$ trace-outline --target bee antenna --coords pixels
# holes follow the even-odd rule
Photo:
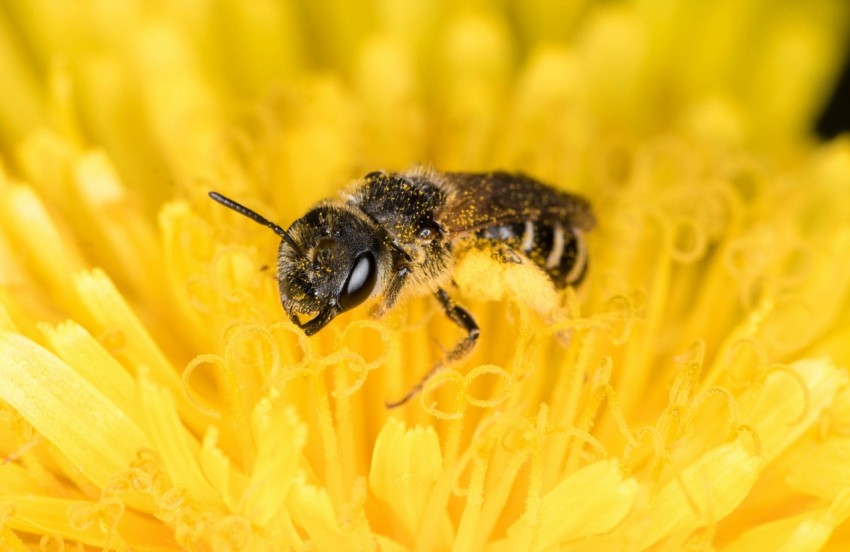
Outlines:
[[[223,205],[256,222],[271,229],[292,247],[299,255],[303,256],[302,250],[287,231],[280,226],[274,223],[252,210],[239,203],[216,192],[210,191],[208,194],[210,198]]]

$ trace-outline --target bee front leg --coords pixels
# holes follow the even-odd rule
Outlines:
[[[438,299],[446,314],[452,321],[466,331],[467,335],[450,350],[440,362],[436,363],[406,395],[397,401],[386,403],[387,408],[394,408],[403,404],[419,393],[427,382],[447,364],[460,360],[469,354],[474,347],[480,334],[480,330],[476,322],[468,311],[455,303],[443,289],[439,288],[435,293],[435,297]]]
[[[381,301],[372,307],[370,311],[370,316],[374,318],[380,318],[390,310],[394,306],[405,283],[410,270],[406,266],[402,266],[394,273],[383,294]]]

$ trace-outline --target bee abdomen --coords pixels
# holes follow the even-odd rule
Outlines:
[[[504,243],[517,252],[524,255],[548,273],[557,287],[579,284],[587,270],[587,259],[585,239],[581,231],[557,221],[553,222],[535,221],[528,220],[523,222],[486,227],[476,232],[476,237],[482,240]]]

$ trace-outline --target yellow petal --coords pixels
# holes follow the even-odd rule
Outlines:
[[[0,372],[0,398],[12,406],[49,441],[57,447],[76,467],[80,473],[99,486],[106,486],[112,476],[128,468],[137,451],[142,448],[150,448],[150,444],[144,433],[119,406],[113,403],[90,383],[58,358],[24,337],[0,331],[0,357],[3,368]]]
[[[744,552],[750,550],[773,550],[785,552],[804,552],[821,550],[832,535],[834,530],[847,520],[850,510],[850,493],[845,485],[844,489],[831,505],[827,508],[812,511],[805,514],[762,524],[743,533],[728,546],[724,547],[723,551],[734,552]]]
[[[144,426],[150,438],[157,455],[162,462],[174,487],[185,488],[192,499],[203,501],[209,505],[218,506],[222,504],[220,493],[207,480],[200,466],[200,445],[195,438],[184,426],[177,411],[173,395],[143,378],[139,385],[139,402],[144,416]]]
[[[200,459],[204,474],[219,493],[228,509],[236,512],[239,508],[238,501],[247,485],[247,480],[245,476],[234,469],[229,458],[217,445],[218,433],[214,427],[210,427],[204,437]]]
[[[19,137],[32,127],[40,124],[45,116],[42,94],[38,92],[38,78],[32,67],[28,67],[26,50],[13,38],[16,32],[16,25],[5,17],[0,20],[0,59],[3,59],[3,77],[9,84],[6,94],[7,99],[0,108],[0,135],[4,140],[12,140]]]
[[[823,442],[808,442],[802,443],[794,449],[793,453],[787,460],[788,474],[784,479],[793,489],[802,493],[812,495],[831,500],[835,498],[846,486],[850,480],[850,437],[840,436],[832,436]]]
[[[604,533],[611,530],[621,522],[632,507],[640,487],[637,481],[623,477],[617,461],[613,460],[603,460],[584,467],[567,477],[543,497],[538,521],[524,517],[509,529],[508,534],[511,540],[510,548],[515,550],[524,549],[545,550],[562,543]]]
[[[402,422],[391,417],[384,425],[375,443],[369,477],[370,487],[375,496],[387,504],[410,534],[415,534],[431,492],[437,479],[442,472],[443,465],[439,442],[436,434],[432,427],[416,427],[408,430]]]
[[[795,552],[814,552],[821,549],[832,532],[833,526],[809,515],[805,515],[761,525],[746,532],[732,544],[722,549],[726,552],[744,552],[754,550],[763,550]]]
[[[93,385],[96,389],[113,403],[120,406],[136,424],[141,425],[142,415],[136,395],[136,384],[133,378],[121,364],[96,340],[80,325],[71,320],[55,327],[41,324],[40,329],[58,355],[82,377]]]
[[[754,389],[741,399],[741,408],[751,422],[759,437],[762,454],[766,460],[771,460],[790,446],[817,421],[826,408],[831,405],[839,389],[847,384],[848,378],[846,371],[838,369],[831,361],[825,359],[800,361],[791,365],[788,372],[776,371],[770,374],[762,387]]]
[[[11,462],[4,463],[0,472],[0,489],[4,494],[17,495],[25,495],[29,493],[47,493],[49,489],[45,489],[43,485],[44,481],[40,481],[38,477],[28,471],[23,467]]]
[[[289,516],[286,512],[279,514],[279,510],[284,504],[290,488],[297,474],[303,448],[307,439],[307,429],[299,420],[293,408],[285,408],[279,404],[273,406],[269,400],[263,400],[254,408],[252,423],[256,442],[258,446],[257,455],[250,481],[246,490],[242,510],[248,518],[261,525],[265,525],[276,515]]]
[[[756,480],[762,460],[751,453],[740,440],[711,450],[686,468],[681,474],[681,479],[675,479],[666,484],[653,500],[651,516],[639,542],[639,548],[647,547],[672,534],[689,531],[712,524],[726,516],[746,497]]]
[[[28,186],[14,185],[3,189],[4,202],[0,202],[0,225],[10,237],[19,256],[18,262],[25,261],[31,272],[43,286],[48,287],[62,304],[68,306],[74,305],[70,275],[74,274],[85,268],[86,264],[77,244],[70,239],[71,234],[49,211],[36,191]]]
[[[298,526],[302,527],[307,534],[320,550],[348,550],[350,544],[338,525],[335,512],[328,494],[325,490],[310,486],[302,481],[294,484],[287,498],[287,505]]]
[[[169,529],[151,518],[126,509],[117,501],[96,503],[44,497],[11,495],[3,497],[4,502],[13,506],[14,515],[6,521],[13,528],[38,534],[58,535],[93,546],[104,547],[109,543],[120,549],[121,543],[129,541],[134,549],[150,551],[171,550],[180,550]]]

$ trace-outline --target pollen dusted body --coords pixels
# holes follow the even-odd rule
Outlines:
[[[501,172],[483,173],[442,173],[420,169],[401,173],[371,172],[342,194],[341,198],[323,200],[286,230],[233,201],[211,191],[213,199],[274,230],[282,239],[278,254],[278,283],[284,309],[291,320],[309,336],[319,331],[337,315],[358,305],[371,297],[377,300],[370,314],[380,317],[392,308],[403,294],[434,293],[448,317],[468,334],[405,397],[389,406],[401,404],[413,396],[437,369],[466,355],[474,346],[480,331],[472,316],[452,300],[442,287],[451,279],[454,250],[468,244],[492,246],[502,259],[518,263],[527,258],[547,273],[558,288],[579,283],[586,270],[587,260],[584,233],[593,227],[594,219],[589,203],[581,197],[559,191],[524,175]]]
[[[447,191],[425,173],[412,173],[404,177],[376,172],[368,175],[346,194],[346,205],[354,210],[359,210],[376,225],[375,233],[382,234],[391,257],[391,265],[383,289],[376,289],[374,294],[381,298],[371,313],[378,318],[386,313],[397,301],[401,293],[412,295],[435,291],[450,280],[452,263],[452,241],[438,221],[439,214],[446,201]]]

